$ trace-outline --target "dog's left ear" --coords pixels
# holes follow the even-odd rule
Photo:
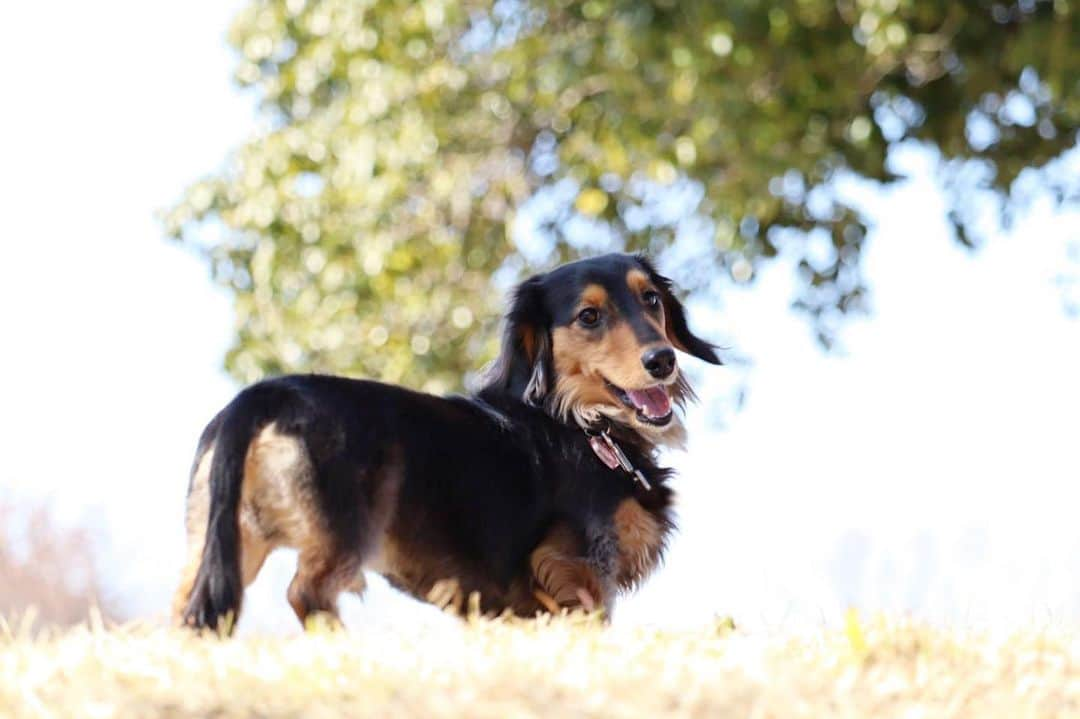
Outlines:
[[[687,323],[685,309],[672,292],[672,281],[659,273],[646,257],[638,255],[637,259],[660,294],[664,308],[665,330],[669,340],[674,347],[707,362],[719,365],[723,363],[714,351],[714,345],[700,338],[691,332]]]
[[[543,304],[542,275],[536,275],[522,283],[515,291],[510,310],[507,315],[500,356],[495,365],[493,383],[520,398],[528,404],[539,406],[543,404],[551,387],[553,365],[548,314]]]

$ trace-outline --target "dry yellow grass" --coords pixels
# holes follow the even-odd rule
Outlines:
[[[588,618],[570,617],[548,622],[471,621],[430,630],[390,629],[357,633],[321,632],[296,637],[220,640],[149,627],[104,628],[91,626],[30,638],[9,627],[0,639],[0,715],[18,717],[241,717],[437,717],[630,716],[775,717],[987,717],[1080,716],[1080,642],[1062,632],[1024,635],[1005,639],[947,633],[907,623],[849,620],[846,630],[792,638],[762,638],[729,632],[721,625],[689,633],[603,627]]]

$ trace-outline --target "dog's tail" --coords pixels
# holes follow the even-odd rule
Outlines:
[[[249,446],[256,432],[276,415],[280,395],[264,384],[253,386],[241,392],[223,412],[213,444],[214,452],[210,467],[208,522],[200,564],[181,620],[184,625],[196,628],[208,628],[230,633],[239,614],[243,591],[241,574],[238,514],[246,458]]]

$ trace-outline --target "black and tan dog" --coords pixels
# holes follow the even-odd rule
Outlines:
[[[199,442],[187,499],[189,558],[173,607],[177,623],[210,628],[239,611],[243,592],[274,547],[293,547],[299,551],[297,571],[288,590],[288,600],[302,622],[317,611],[335,615],[337,594],[364,589],[362,569],[374,570],[411,595],[463,610],[465,597],[476,596],[481,612],[526,615],[576,606],[610,608],[617,591],[638,585],[657,565],[672,527],[670,471],[654,463],[659,445],[682,443],[683,429],[672,408],[693,396],[677,365],[674,348],[719,364],[712,347],[689,331],[683,309],[666,280],[642,256],[608,255],[568,264],[519,285],[507,318],[502,351],[475,397],[435,397],[380,383],[320,375],[288,376],[263,381],[244,390],[208,424]]]

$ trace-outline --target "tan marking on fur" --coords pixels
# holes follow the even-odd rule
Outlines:
[[[558,603],[549,595],[541,590],[537,589],[532,593],[536,599],[544,608],[547,612],[554,614],[558,614],[560,610]]]
[[[659,562],[664,548],[664,537],[659,523],[655,517],[644,509],[634,498],[628,498],[621,503],[614,514],[614,523],[619,549],[619,565],[617,580],[620,587],[628,589],[637,585],[653,571]]]
[[[648,289],[656,289],[653,285],[646,273],[639,269],[630,269],[626,275],[626,282],[629,288],[639,295],[643,293]]]
[[[454,577],[437,580],[428,591],[425,598],[428,602],[442,610],[460,614],[464,608],[465,596],[459,581]]]
[[[339,547],[327,529],[310,487],[310,469],[305,448],[296,439],[277,434],[270,425],[249,452],[249,466],[246,473],[250,478],[252,510],[258,501],[258,513],[252,511],[253,528],[267,537],[283,536],[278,543],[298,548],[297,569],[288,589],[289,602],[301,623],[307,628],[315,615],[320,615],[334,625],[340,624],[337,612],[337,597],[343,590],[362,594],[367,584],[362,572],[365,553],[377,551],[378,545],[396,513],[398,493],[403,478],[401,448],[391,447],[384,465],[365,479],[375,483],[365,535],[357,546]]]
[[[527,358],[530,363],[534,362],[536,358],[537,346],[536,336],[534,328],[527,326],[522,326],[519,331],[521,341]]]
[[[581,308],[587,307],[602,308],[608,303],[608,294],[606,290],[603,286],[596,284],[589,284],[583,290],[581,296]]]
[[[663,302],[658,312],[644,312],[644,320],[656,330],[657,334],[668,339],[641,345],[628,322],[615,315],[601,334],[573,324],[552,330],[552,354],[556,377],[548,408],[556,416],[565,420],[573,419],[583,426],[593,424],[604,416],[635,427],[638,433],[654,445],[684,446],[685,431],[678,415],[667,426],[657,427],[637,419],[637,413],[620,402],[606,386],[605,379],[624,389],[637,389],[657,384],[642,366],[641,357],[649,349],[675,345],[667,328],[667,310]],[[626,275],[627,286],[637,294],[656,288],[647,273],[633,268]],[[671,400],[680,407],[688,396],[688,386],[677,372],[665,382]],[[593,304],[602,298],[606,303],[607,293],[599,285],[588,285],[582,296],[583,305]]]
[[[385,464],[367,479],[376,483],[364,538],[354,546],[340,548],[327,527],[315,495],[313,469],[305,444],[295,437],[281,434],[272,422],[262,429],[251,442],[246,453],[237,521],[240,529],[239,545],[242,580],[245,586],[254,580],[270,551],[282,545],[299,550],[297,570],[289,588],[288,598],[301,622],[306,624],[313,614],[324,613],[333,621],[336,617],[336,597],[342,591],[362,592],[366,584],[361,571],[362,554],[374,548],[374,540],[385,532],[396,512],[397,497],[402,477],[400,450],[392,449]],[[174,600],[174,616],[181,617],[201,562],[209,505],[209,480],[212,451],[208,451],[199,462],[188,498],[188,560]]]
[[[655,291],[663,296],[652,282],[646,273],[638,269],[632,269],[627,272],[626,281],[629,288],[639,297],[649,290]],[[671,335],[667,328],[666,318],[667,314],[665,305],[662,300],[659,310],[659,318],[650,314],[646,314],[645,321],[656,329],[659,334],[667,338],[672,343]],[[648,345],[652,347],[663,346],[663,341]]]
[[[565,420],[573,416],[590,421],[596,421],[598,417],[584,416],[597,412],[596,408],[603,406],[609,407],[613,413],[624,413],[624,408],[615,405],[610,393],[602,383],[580,374],[566,376],[560,375],[557,379],[553,395],[555,399],[555,414]]]
[[[271,423],[262,429],[249,446],[246,458],[239,510],[239,523],[243,535],[259,536],[277,546],[287,546],[302,550],[312,542],[321,543],[325,535],[324,524],[311,487],[312,470],[306,449],[298,438],[279,433],[275,425]]]
[[[553,357],[556,373],[561,376],[580,374],[590,378],[603,388],[603,377],[622,387],[637,387],[649,385],[656,381],[648,376],[641,363],[642,348],[629,325],[618,320],[598,338],[591,335],[589,331],[575,325],[567,327],[557,327],[553,332]]]
[[[564,419],[575,418],[581,423],[595,422],[602,414],[627,424],[633,424],[656,442],[678,441],[681,432],[678,417],[663,429],[637,422],[636,413],[617,400],[606,386],[605,379],[622,388],[638,388],[655,384],[642,365],[641,356],[644,350],[628,323],[618,320],[598,339],[588,331],[575,325],[555,328],[552,333],[553,357],[556,379],[552,401],[555,414]]]
[[[595,332],[575,324],[565,327],[556,327],[553,332],[553,356],[556,373],[561,376],[583,374],[604,387],[601,376],[621,387],[635,388],[653,384],[654,380],[648,375],[641,363],[641,356],[646,347],[639,343],[628,322],[615,317],[598,339]],[[582,306],[602,307],[607,303],[608,295],[602,286],[590,284],[582,292]],[[661,334],[663,328],[653,318],[646,318]]]
[[[336,616],[336,596],[340,588],[354,577],[343,577],[313,493],[311,464],[305,446],[298,438],[280,433],[273,422],[261,429],[249,445],[246,453],[238,514],[240,563],[243,585],[247,586],[254,580],[270,552],[281,545],[299,549],[298,568],[289,589],[289,600],[302,624],[306,624],[313,614],[324,611],[332,621]]]
[[[598,605],[604,603],[605,598],[598,578],[592,568],[578,554],[577,540],[566,525],[558,525],[552,529],[541,543],[530,555],[530,565],[533,575],[544,594],[560,607],[575,607],[584,605],[588,609],[592,609],[588,604]],[[538,595],[538,600],[544,603]]]
[[[313,530],[319,523],[310,498],[306,496],[298,479],[310,473],[306,451],[297,439],[279,434],[273,423],[263,429],[250,444],[246,455],[238,518],[241,577],[245,587],[254,580],[270,552],[279,545],[298,546],[310,540]],[[214,453],[211,447],[199,461],[188,498],[186,520],[188,540],[188,553],[180,585],[174,597],[173,616],[179,622],[186,607],[201,561],[207,525],[210,499],[210,471]]]
[[[245,588],[252,583],[261,569],[267,557],[274,547],[274,545],[262,539],[260,535],[245,531],[242,526],[240,539],[241,549],[240,556],[242,584]]]
[[[301,549],[298,556],[296,573],[290,583],[287,593],[289,603],[301,624],[307,629],[311,626],[309,622],[319,615],[334,625],[340,624],[337,611],[337,595],[347,580],[338,562],[338,558],[321,546],[310,544]]]
[[[336,551],[329,535],[314,535],[300,547],[297,559],[297,567],[288,589],[287,598],[301,624],[307,629],[311,626],[310,622],[317,614],[334,626],[340,625],[337,607],[337,596],[343,591],[362,593],[366,585],[361,569],[361,559],[352,553]]]
[[[648,322],[654,326],[668,341],[673,347],[684,352],[688,351],[671,330],[668,320],[670,313],[668,306],[668,299],[663,292],[660,292],[662,302],[661,306],[660,321],[655,320],[652,316],[647,318]],[[650,289],[659,292],[646,273],[636,269],[631,269],[627,274],[626,279],[628,286],[637,293],[641,294]]]
[[[172,602],[172,617],[175,624],[179,625],[183,624],[183,614],[186,609],[201,562],[208,520],[209,502],[209,476],[214,450],[211,446],[201,458],[192,478],[186,504],[185,523],[187,543],[186,558],[180,581]]]
[[[359,566],[347,567],[338,555],[314,495],[312,469],[307,450],[301,440],[279,432],[275,424],[271,423],[262,429],[252,441],[247,451],[239,511],[241,560],[245,585],[253,580],[269,552],[280,545],[298,549],[297,570],[287,592],[289,601],[301,623],[306,626],[314,614],[325,614],[332,622],[336,621],[336,598],[341,589],[357,585],[356,574]]]

